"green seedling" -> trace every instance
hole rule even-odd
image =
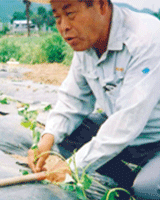
[[[100,108],[99,108],[95,111],[98,113],[102,113],[104,111]]]
[[[25,128],[29,128],[32,132],[32,136],[33,144],[31,148],[32,149],[34,150],[35,161],[37,159],[36,152],[36,151],[38,148],[38,143],[40,139],[41,135],[41,133],[40,132],[36,130],[37,124],[37,123],[36,119],[38,115],[38,111],[36,110],[32,110],[30,111],[28,110],[30,106],[28,105],[30,104],[23,104],[23,106],[20,110],[19,108],[18,114],[24,117],[23,118],[21,121],[21,125],[25,127]]]
[[[76,192],[77,198],[81,200],[87,200],[86,190],[89,189],[92,183],[93,179],[91,176],[86,173],[86,171],[89,166],[89,165],[84,169],[82,169],[82,173],[83,174],[79,175],[79,171],[76,165],[75,156],[75,151],[72,157],[69,161],[69,166],[72,161],[73,161],[75,171],[73,173],[72,171],[72,176],[74,180],[72,183],[64,183],[60,184],[61,187],[66,190],[70,192]]]
[[[22,116],[23,116],[23,118],[21,122],[21,125],[25,127],[26,128],[31,128],[29,129],[33,132],[32,133],[33,144],[31,148],[34,150],[37,150],[38,149],[38,145],[37,145],[40,139],[41,135],[41,133],[40,132],[36,130],[37,126],[37,119],[36,121],[39,111],[37,110],[29,110],[30,106],[29,104],[22,104],[23,107],[20,110],[19,108],[18,114]],[[51,109],[53,107],[50,104],[46,106],[42,109],[45,111],[47,111]],[[36,153],[35,155],[35,160],[36,158]]]
[[[6,97],[1,97],[0,102],[2,104],[8,104],[12,101],[13,102],[19,102],[13,99],[8,96],[4,96]],[[2,95],[4,94],[0,92],[0,95]]]
[[[73,159],[74,166],[76,171],[72,172],[72,177],[68,178],[69,179],[64,182],[59,184],[61,188],[70,192],[73,192],[73,190],[76,194],[78,199],[81,200],[87,200],[86,190],[89,189],[92,183],[93,178],[90,175],[86,174],[86,171],[89,166],[89,165],[84,169],[82,170],[82,174],[80,177],[78,169],[76,165],[75,158],[75,151],[72,157],[69,161],[68,166],[69,166]],[[40,157],[46,154],[50,154],[55,155],[59,157],[64,161],[65,161],[65,158],[63,156],[56,152],[52,151],[46,151],[37,156],[34,161],[36,162]],[[55,173],[62,170],[64,168],[60,168],[57,170],[50,172],[46,174],[49,175],[53,173]]]
[[[51,184],[51,181],[50,181],[46,179],[45,180],[41,180],[41,183],[45,185]]]
[[[48,111],[48,110],[52,109],[52,105],[50,104],[48,105],[44,108],[44,111]]]
[[[0,103],[3,104],[8,104],[8,102],[7,98],[3,98],[5,99],[0,100]]]
[[[28,175],[30,173],[26,170],[19,170],[22,174],[23,175]]]

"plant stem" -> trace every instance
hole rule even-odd
[[[87,198],[84,188],[82,188],[82,190],[83,194],[86,199],[87,200]]]
[[[59,171],[67,168],[64,167],[62,167],[56,170],[51,171],[53,172],[46,172],[46,174],[47,176],[51,174],[53,174],[57,172],[62,173]]]
[[[37,157],[35,161],[42,156],[46,154],[53,154],[58,156],[59,157],[64,161],[66,160],[63,156],[56,152],[52,151],[46,151],[44,152],[43,152],[39,155]]]
[[[80,182],[78,174],[78,170],[76,164],[75,157],[75,153],[74,151],[73,158],[73,162],[75,170],[75,176],[77,183],[81,183]]]
[[[121,188],[112,188],[114,189],[110,189],[106,197],[106,200],[109,200],[109,197],[111,193],[117,191],[117,190],[126,192],[127,194],[131,195],[130,192],[125,189]]]

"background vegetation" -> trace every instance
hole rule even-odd
[[[31,10],[27,11],[29,12],[29,16],[30,20],[34,23],[33,24],[37,25],[38,29],[41,30],[42,26],[45,24],[47,28],[50,27],[54,26],[55,24],[55,19],[53,15],[52,10],[47,10],[45,7],[41,6],[40,6],[36,9],[38,10],[34,12]],[[23,20],[27,19],[26,10],[23,12],[17,11],[13,13],[13,15],[11,19],[11,24],[12,24],[14,20]]]
[[[6,62],[13,58],[21,63],[31,64],[42,63],[51,63],[56,62],[60,63],[61,62],[66,65],[70,65],[72,59],[73,53],[73,52],[69,45],[67,45],[60,35],[56,32],[52,32],[54,33],[43,33],[35,35],[31,35],[30,37],[27,37],[16,35],[13,37],[1,37],[0,40],[1,45],[0,46],[0,62]]]
[[[26,20],[28,15],[33,24],[37,25],[39,32],[30,32],[32,33],[27,35],[31,37],[25,37],[27,36],[25,32],[14,33],[10,32],[4,22],[2,31],[0,31],[0,62],[6,62],[11,59],[15,59],[15,60],[25,64],[53,63],[54,62],[62,63],[69,66],[72,60],[73,52],[71,48],[64,41],[58,32],[55,26],[55,19],[53,16],[51,9],[47,10],[44,6],[39,6],[36,11],[33,12],[31,9],[25,9],[24,12],[15,11],[11,19],[11,25],[14,20]],[[47,30],[50,26],[50,30],[48,33],[46,29],[45,33],[41,30],[44,24]],[[28,0],[23,0],[23,4],[27,5]],[[29,12],[29,15],[26,13]]]
[[[52,14],[52,10],[42,6],[40,6],[33,10],[31,8],[28,10],[30,19],[33,23],[33,24],[37,25],[39,32],[35,34],[36,33],[31,33],[30,37],[26,37],[25,33],[14,34],[10,35],[9,29],[7,23],[3,23],[3,27],[0,33],[0,62],[6,62],[13,58],[21,63],[28,64],[52,63],[55,62],[62,63],[68,66],[70,65],[73,56],[73,52],[71,48],[66,44],[57,31],[55,27],[55,19]],[[15,11],[11,19],[11,25],[14,20],[22,20],[27,19],[27,11],[26,8],[23,12],[19,11]],[[149,10],[144,11],[151,14],[160,19],[160,10],[156,13]],[[45,24],[46,28],[50,28],[52,32],[42,32],[42,28]],[[26,5],[27,0],[21,1]],[[140,12],[137,9],[136,12]]]

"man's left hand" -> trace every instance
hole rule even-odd
[[[47,171],[48,176],[47,174],[47,179],[51,181],[52,182],[63,182],[65,180],[66,176],[66,174],[67,174],[71,175],[71,171],[66,161],[64,161],[60,159],[59,160],[49,171]]]

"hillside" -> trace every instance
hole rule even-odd
[[[0,18],[2,22],[10,22],[10,21],[12,17],[14,12],[17,11],[24,12],[25,8],[25,6],[23,2],[21,1],[23,0],[0,0]],[[39,4],[33,3],[31,5],[31,10],[36,11],[38,7],[43,5],[44,7],[45,5],[46,9],[50,9],[50,5]]]

